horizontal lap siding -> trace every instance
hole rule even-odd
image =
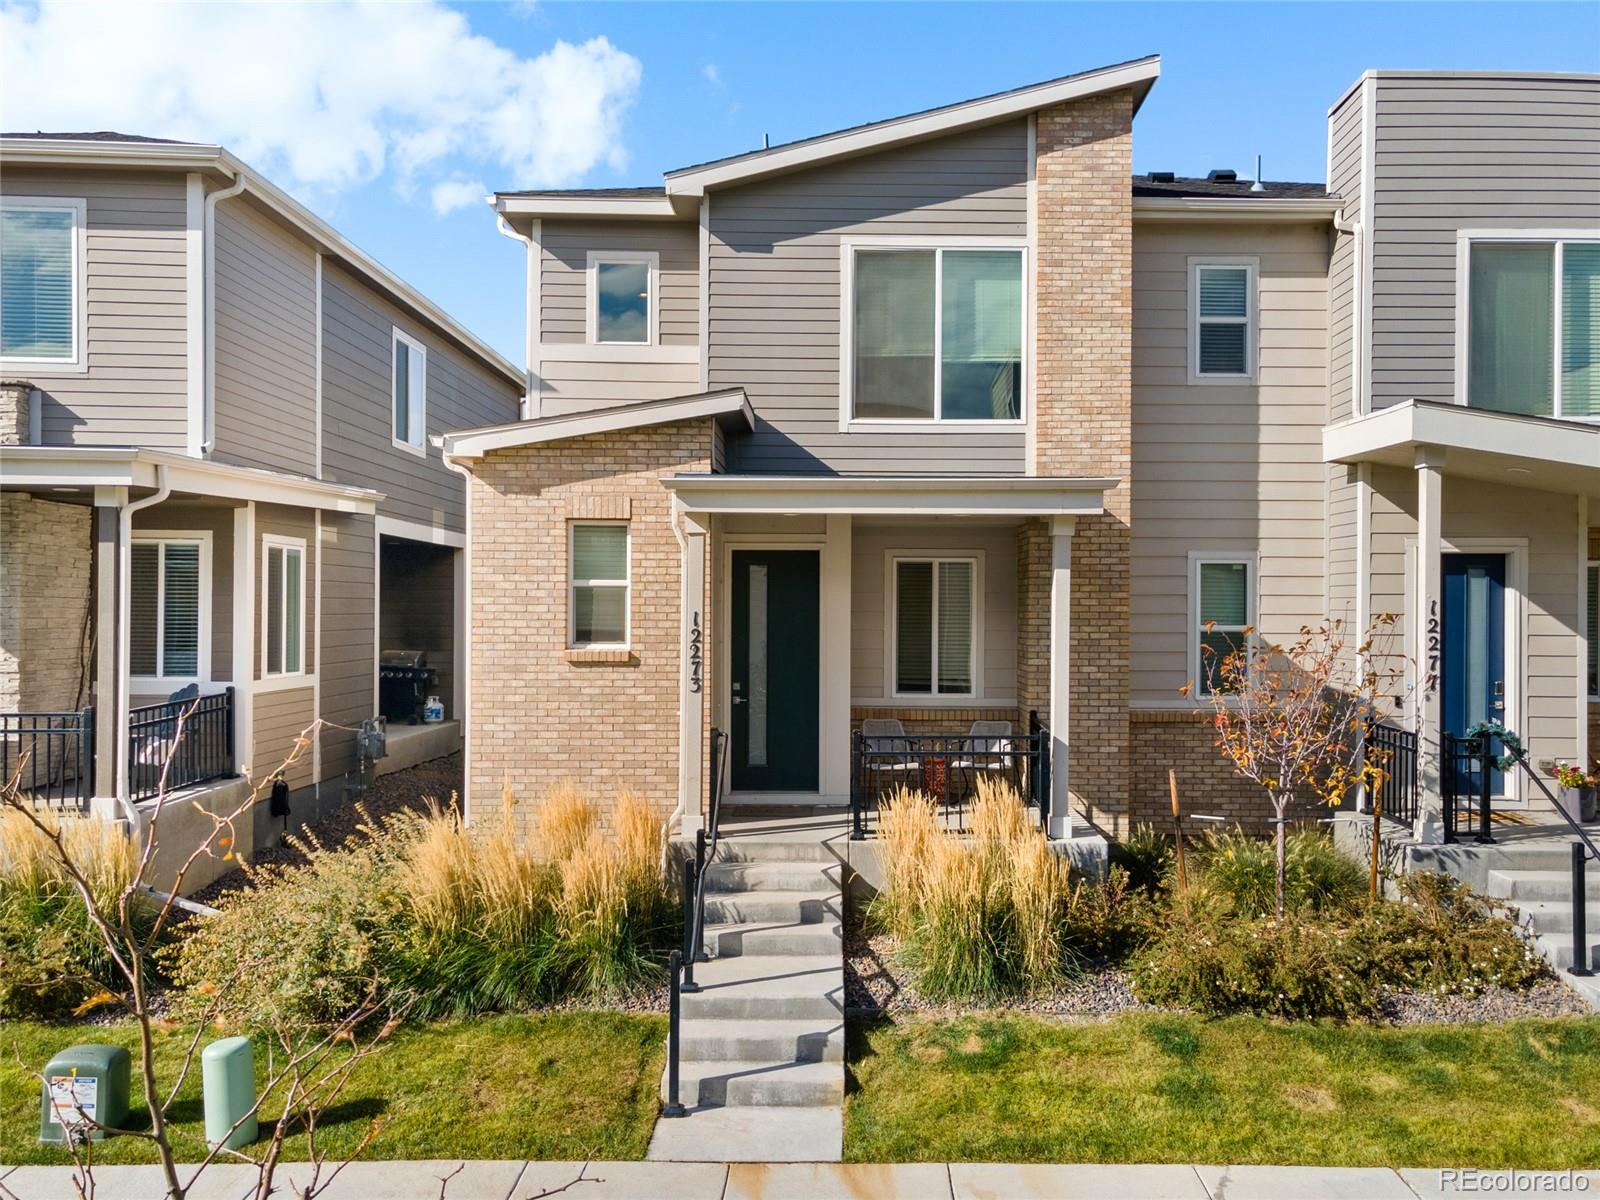
[[[308,686],[257,693],[253,700],[254,745],[250,776],[258,785],[271,777],[294,754],[296,741],[314,722],[313,688]],[[313,756],[308,748],[300,751],[296,763],[286,771],[286,778],[292,790],[313,784]]]
[[[4,367],[6,378],[27,378],[41,390],[41,440],[52,445],[135,445],[182,451],[187,442],[185,229],[186,201],[184,175],[94,171],[74,172],[6,166],[0,195],[81,198],[86,201],[86,310],[84,323],[89,370],[81,373],[54,373],[41,364]]]
[[[444,468],[440,450],[425,441],[425,457],[394,446],[392,438],[392,330],[395,325],[427,347],[426,434],[431,436],[445,431],[515,420],[521,400],[516,386],[484,368],[424,324],[413,319],[332,263],[325,261],[323,304],[324,477],[332,481],[377,489],[385,493],[379,514],[459,532],[464,529],[463,479]]]
[[[315,475],[316,280],[315,252],[298,236],[274,222],[244,196],[216,204],[214,241],[216,296],[215,458],[220,461],[309,475]]]
[[[1321,459],[1321,434],[1327,409],[1327,230],[1321,226],[1225,226],[1183,223],[1139,223],[1134,230],[1132,579],[1131,590],[1132,697],[1135,704],[1173,702],[1188,677],[1188,553],[1256,552],[1260,557],[1259,599],[1261,625],[1268,636],[1284,639],[1324,612],[1326,471]],[[1249,255],[1259,257],[1260,382],[1253,386],[1187,385],[1187,281],[1190,256]]]
[[[1015,121],[712,193],[710,204],[710,270],[709,359],[710,387],[745,387],[758,418],[755,434],[729,443],[730,469],[737,471],[840,472],[1023,472],[1025,435],[1019,430],[954,436],[940,433],[843,433],[839,430],[840,378],[840,240],[843,235],[887,234],[939,236],[998,235],[1021,240],[1027,236],[1027,124]]]
[[[1413,398],[1449,401],[1455,399],[1456,234],[1462,228],[1600,228],[1600,82],[1576,79],[1381,76],[1376,80],[1375,107],[1373,338],[1372,372],[1374,408]]]
[[[321,717],[331,725],[323,731],[323,778],[332,779],[357,768],[353,729],[375,713],[374,676],[375,655],[374,598],[375,528],[372,516],[324,513],[322,521],[322,661],[320,671]]]

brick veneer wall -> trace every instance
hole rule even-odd
[[[1037,344],[1034,473],[1043,476],[1110,476],[1123,481],[1107,494],[1104,516],[1079,519],[1073,539],[1070,666],[1069,782],[1074,805],[1103,827],[1125,825],[1129,802],[1128,743],[1132,324],[1132,220],[1130,188],[1133,96],[1119,91],[1060,105],[1037,113],[1036,161],[1037,243],[1036,262]],[[1044,573],[1045,625],[1048,629],[1049,538],[1026,531],[1030,631],[1037,623],[1038,579]]]
[[[73,711],[91,702],[88,647],[91,643],[90,615],[92,507],[39,500],[24,493],[0,492],[0,711]]]
[[[670,496],[659,481],[666,475],[710,469],[710,422],[705,419],[491,452],[474,465],[468,491],[472,525],[471,765],[470,814],[496,813],[503,783],[510,781],[520,830],[530,832],[538,804],[551,786],[569,779],[587,790],[605,814],[618,786],[630,787],[665,813],[677,804],[681,551],[670,522]],[[570,519],[628,519],[631,538],[631,647],[625,653],[568,651],[567,528]]]

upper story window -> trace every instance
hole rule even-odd
[[[1230,689],[1223,668],[1228,659],[1245,651],[1249,634],[1255,623],[1255,563],[1252,555],[1194,557],[1191,566],[1190,676],[1195,682],[1197,695],[1204,696]]]
[[[1189,382],[1249,383],[1255,379],[1257,340],[1256,264],[1254,259],[1191,260],[1190,265],[1190,294],[1189,309],[1191,320],[1189,363]]]
[[[974,696],[976,628],[977,562],[971,558],[894,558],[893,563],[894,690],[896,695]]]
[[[164,533],[159,536],[135,535],[131,546],[129,672],[134,677],[164,681],[200,681],[209,675],[210,534]]]
[[[594,344],[653,345],[656,340],[656,282],[658,270],[657,252],[618,252],[591,252],[588,257],[589,296],[588,307],[588,341]]]
[[[305,540],[268,536],[263,539],[262,600],[263,644],[262,651],[263,675],[267,677],[296,675],[304,673]]]
[[[1503,240],[1470,238],[1466,241],[1467,273],[1466,402],[1473,407],[1530,415],[1588,419],[1600,417],[1600,238],[1536,238]]]
[[[846,387],[845,416],[858,421],[1021,421],[1024,409],[1024,251],[1020,248],[887,248],[845,246],[848,307],[848,325],[843,376]]]
[[[629,642],[630,576],[630,532],[626,522],[607,522],[574,522],[569,525],[569,646],[576,648],[626,648]]]
[[[426,420],[426,348],[419,342],[395,328],[393,332],[392,411],[392,438],[395,445],[418,454],[426,454],[424,441]]]
[[[81,199],[7,198],[0,202],[0,360],[80,371],[84,366],[82,323],[83,318],[85,202]]]

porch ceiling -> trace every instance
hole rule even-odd
[[[717,474],[678,474],[662,481],[686,512],[800,515],[1058,517],[1102,514],[1104,493],[1120,483],[1116,478],[1084,477],[902,475],[810,476]]]

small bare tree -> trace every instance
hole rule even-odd
[[[192,1071],[203,1038],[227,989],[227,980],[218,984],[170,1078],[163,1081],[154,1055],[154,1034],[158,1021],[149,967],[163,936],[186,906],[179,899],[186,879],[203,858],[235,859],[236,829],[262,797],[277,771],[266,774],[242,799],[209,816],[210,827],[190,843],[170,848],[179,861],[164,892],[148,886],[163,834],[162,818],[171,800],[167,781],[195,705],[178,716],[130,879],[109,895],[94,886],[92,865],[80,861],[61,821],[40,813],[21,785],[22,767],[0,785],[0,811],[18,814],[46,844],[53,868],[76,895],[112,967],[116,982],[80,1005],[79,1014],[104,1005],[119,1005],[135,1022],[138,1040],[137,1075],[151,1124],[144,1130],[108,1129],[79,1110],[73,1133],[97,1130],[145,1139],[155,1147],[170,1200],[183,1200],[205,1169],[220,1158],[255,1163],[259,1171],[256,1195],[263,1200],[271,1193],[287,1137],[300,1128],[306,1131],[310,1166],[305,1181],[292,1185],[293,1195],[309,1200],[327,1188],[349,1158],[330,1168],[317,1139],[317,1121],[340,1096],[356,1068],[379,1050],[403,1019],[407,1004],[374,977],[362,1000],[330,1025],[315,1027],[277,1012],[269,1019],[265,1081],[249,1110],[233,1125],[235,1130],[272,1102],[276,1111],[265,1146],[255,1157],[195,1140],[199,1162],[181,1165],[174,1141],[185,1138],[169,1115]],[[94,1141],[68,1136],[67,1145],[76,1166],[75,1187],[82,1200],[94,1200]],[[318,720],[300,734],[279,772],[298,764],[324,728],[340,728]],[[352,1158],[365,1150],[381,1127],[375,1119],[358,1143]],[[241,978],[257,964],[240,961],[233,978]],[[61,979],[71,982],[71,968],[64,965]]]
[[[1218,749],[1240,776],[1263,787],[1271,804],[1275,834],[1277,916],[1284,916],[1288,810],[1296,794],[1335,807],[1356,787],[1383,779],[1384,765],[1364,755],[1366,729],[1381,715],[1385,699],[1396,699],[1405,686],[1404,659],[1378,644],[1392,632],[1396,618],[1382,613],[1353,646],[1342,621],[1333,620],[1317,627],[1302,626],[1296,641],[1287,648],[1264,641],[1247,627],[1232,649],[1224,652],[1203,644],[1202,667],[1209,685],[1203,698],[1210,704]],[[1181,690],[1191,695],[1193,681]]]

